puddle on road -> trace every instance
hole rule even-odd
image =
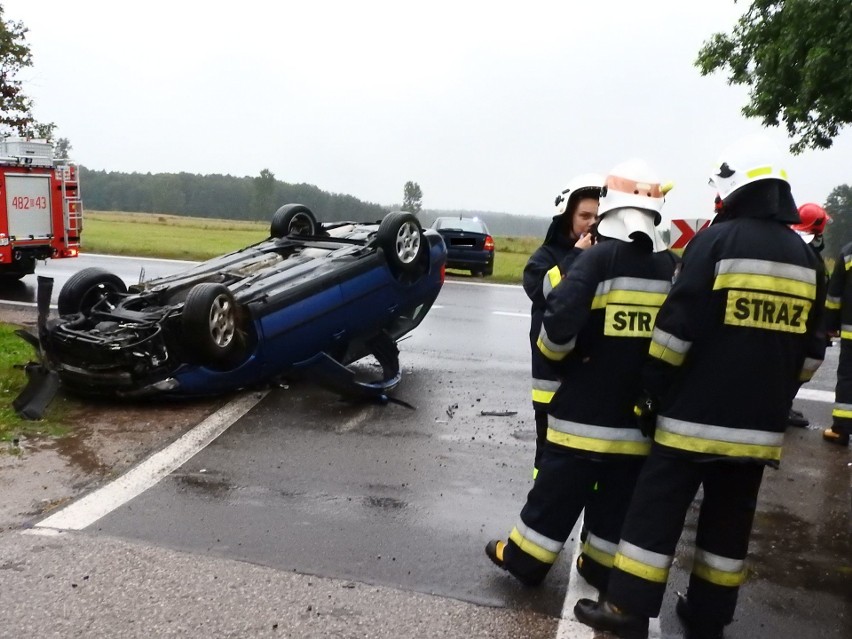
[[[408,503],[404,501],[390,497],[364,496],[363,501],[364,505],[373,508],[385,510],[400,510],[408,507]]]
[[[838,510],[823,513],[819,522],[811,522],[798,517],[782,509],[757,513],[750,545],[750,575],[752,579],[761,579],[792,588],[800,588],[836,594],[846,593],[852,597],[852,561],[848,519],[848,513]]]
[[[103,464],[97,454],[87,444],[91,432],[86,429],[78,427],[73,434],[53,440],[45,447],[54,450],[77,469],[88,475],[104,475],[109,472],[109,468]]]
[[[191,473],[172,474],[171,479],[176,482],[179,490],[186,490],[203,494],[210,497],[220,497],[229,493],[233,490],[234,486],[222,475],[218,473],[204,472],[193,472]]]

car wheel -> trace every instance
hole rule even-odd
[[[239,336],[237,332],[238,316],[237,304],[228,288],[221,284],[207,282],[196,285],[189,292],[186,298],[181,319],[184,343],[192,360],[202,365],[215,365],[231,362],[241,349]]]
[[[60,315],[71,315],[79,313],[88,314],[97,303],[107,298],[110,293],[127,293],[127,288],[123,280],[116,275],[104,269],[97,267],[91,267],[80,270],[70,277],[63,286],[58,297],[58,311]]]
[[[316,235],[317,223],[315,216],[309,208],[300,204],[288,204],[281,207],[274,213],[271,224],[270,231],[271,236],[277,238],[281,238],[292,235]]]
[[[396,273],[408,273],[415,272],[420,266],[422,255],[426,249],[422,234],[422,228],[418,219],[411,213],[398,211],[390,213],[382,219],[377,234],[377,242],[383,251],[392,270]]]

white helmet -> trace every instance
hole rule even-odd
[[[664,193],[657,175],[642,159],[632,159],[613,168],[608,175],[602,188],[598,214],[598,233],[603,236],[629,242],[633,241],[636,233],[645,234],[652,243],[654,252],[665,249],[665,245],[655,227],[661,222],[661,213],[664,202]]]
[[[710,177],[710,185],[714,187],[723,202],[734,192],[746,185],[760,180],[773,179],[789,182],[786,171],[781,166],[782,155],[774,143],[768,138],[762,135],[752,135],[741,139],[727,148],[720,157]]]
[[[561,215],[565,213],[569,210],[569,201],[573,199],[574,201],[584,193],[589,197],[598,198],[602,187],[604,183],[603,175],[592,173],[578,176],[569,181],[568,185],[556,196],[555,203],[557,215]]]

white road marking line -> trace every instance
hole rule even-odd
[[[254,391],[236,399],[203,421],[166,448],[153,455],[120,477],[37,523],[35,527],[65,530],[82,530],[148,489],[186,462],[214,440],[265,397],[268,391],[258,392]]]
[[[830,403],[834,403],[835,399],[835,395],[833,391],[828,391],[800,388],[796,396],[797,399],[822,402]]]
[[[598,591],[587,583],[579,574],[576,567],[576,559],[579,555],[581,550],[581,543],[579,535],[582,519],[579,519],[571,533],[571,537],[576,536],[577,541],[570,559],[571,568],[568,587],[557,630],[555,639],[594,639],[600,635],[597,631],[578,621],[574,616],[573,609],[577,601],[582,598],[597,600]],[[659,639],[661,635],[659,618],[651,618],[649,622],[649,639]]]
[[[25,307],[29,307],[33,308],[37,307],[37,303],[33,302],[22,302],[6,300],[0,300],[0,305],[6,306],[7,305]],[[50,305],[50,309],[58,309],[58,305]]]
[[[469,282],[460,280],[450,279],[445,279],[444,284],[475,286],[487,287],[510,288],[520,288],[522,284],[507,284],[497,283],[475,282]]]
[[[531,314],[527,313],[509,312],[501,311],[492,311],[492,314],[496,315],[513,317],[517,317],[529,319]]]
[[[164,258],[127,256],[119,255],[87,253],[81,253],[80,256],[115,259],[120,259],[138,261],[148,261],[173,263],[194,264],[198,264],[201,262],[189,260],[172,259]]]

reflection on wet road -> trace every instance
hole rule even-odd
[[[570,559],[564,556],[541,589],[526,590],[488,561],[482,551],[489,538],[509,533],[529,488],[534,430],[528,396],[527,302],[520,288],[448,283],[424,324],[400,344],[404,375],[396,396],[416,408],[345,404],[326,392],[301,383],[274,390],[258,406],[166,479],[86,530],[303,573],[385,585],[487,605],[560,616],[568,583]],[[742,590],[736,621],[726,633],[728,639],[768,636],[831,639],[852,636],[852,562],[850,526],[849,451],[822,443],[819,430],[830,422],[830,403],[800,399],[796,404],[811,421],[811,428],[789,431],[781,470],[766,472],[751,545],[750,580]],[[663,637],[682,636],[673,611],[673,591],[685,589],[691,564],[697,508],[692,508],[678,552],[661,621]],[[832,390],[838,348],[833,348],[809,390]],[[370,362],[359,365],[362,374],[371,374]]]

